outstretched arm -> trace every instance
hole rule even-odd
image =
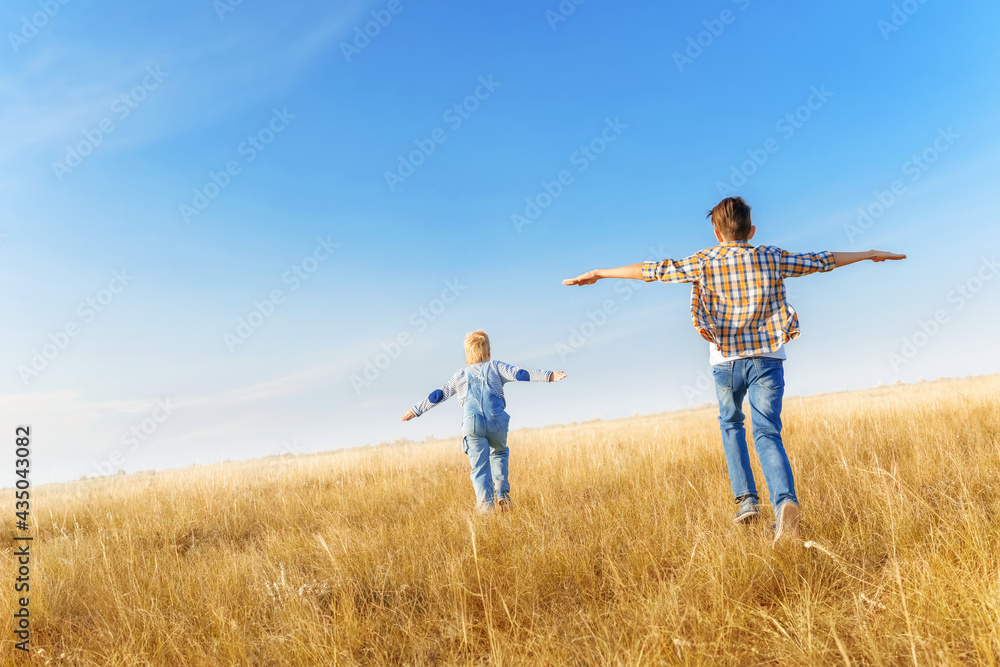
[[[903,254],[897,254],[884,251],[872,250],[864,252],[832,252],[836,269],[851,264],[862,261],[870,260],[874,262],[881,262],[889,260],[903,260],[908,257]]]
[[[833,252],[827,251],[812,253],[793,253],[780,250],[780,270],[782,278],[800,277],[818,272],[825,272],[864,260],[871,260],[877,262],[906,259],[905,255],[873,250],[865,252]]]
[[[402,416],[401,421],[409,421],[419,416],[431,408],[444,401],[453,395],[457,393],[460,379],[463,371],[458,371],[447,384],[432,392],[423,400]]]
[[[576,278],[562,281],[566,285],[588,285],[593,284],[598,280],[606,278],[615,278],[639,280],[647,282],[659,281],[671,283],[689,283],[698,281],[701,272],[702,260],[702,252],[680,260],[667,259],[660,261],[648,261],[637,264],[611,269],[591,271]]]
[[[499,361],[494,361],[493,363],[503,383],[512,382],[555,382],[565,378],[566,374],[560,371],[543,371],[523,368],[515,366]]]
[[[613,278],[642,280],[642,263],[610,269],[590,271],[572,279],[563,280],[563,285],[590,285],[596,283],[599,279]]]

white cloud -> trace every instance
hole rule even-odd
[[[183,465],[192,451],[211,452],[233,458],[260,440],[277,443],[288,428],[279,400],[344,384],[348,373],[358,363],[356,359],[342,359],[211,394],[141,399],[95,400],[86,398],[82,392],[69,390],[0,395],[0,429],[9,434],[19,425],[30,425],[33,430],[33,468],[37,483],[60,481],[94,473],[95,465],[106,460],[114,450],[124,454],[126,470],[138,469],[135,464],[152,456],[158,467]],[[124,435],[154,414],[159,401],[166,401],[175,408],[169,418],[157,426],[157,431],[135,448],[122,445]]]

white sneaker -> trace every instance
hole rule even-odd
[[[800,506],[795,502],[790,500],[783,503],[779,509],[776,524],[776,529],[774,541],[775,544],[782,540],[800,540],[799,526],[801,515]]]

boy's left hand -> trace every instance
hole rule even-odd
[[[550,382],[556,382],[561,380],[567,377],[566,373],[559,371],[553,371],[550,376]]]
[[[588,285],[595,284],[600,278],[597,271],[590,271],[572,279],[567,279],[563,281],[563,284],[568,286],[577,285]]]
[[[416,416],[412,410],[412,409],[406,413],[402,416],[401,421],[409,421],[415,418],[416,418]]]
[[[889,260],[897,261],[907,259],[906,254],[898,254],[885,251],[871,250],[869,252],[871,261],[878,263]]]

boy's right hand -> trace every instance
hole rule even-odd
[[[600,278],[597,271],[590,271],[572,279],[567,279],[563,281],[563,284],[568,286],[577,285],[590,285],[596,283]]]
[[[401,421],[409,421],[415,418],[416,418],[416,416],[412,409],[405,413],[401,419]]]

